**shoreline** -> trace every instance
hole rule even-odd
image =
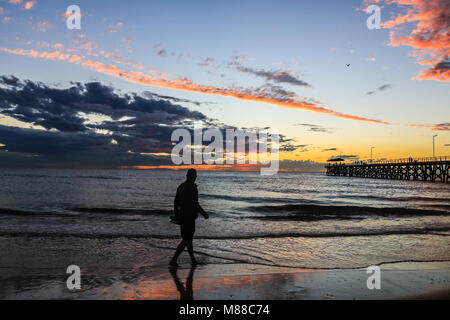
[[[60,278],[46,281],[37,286],[11,292],[1,292],[2,299],[88,299],[113,300],[120,299],[129,300],[140,299],[173,300],[181,299],[210,300],[343,300],[416,299],[422,300],[435,299],[450,299],[450,263],[400,263],[381,268],[381,289],[368,289],[366,283],[369,276],[365,269],[315,270],[272,267],[246,264],[211,264],[199,266],[193,271],[188,265],[182,266],[175,271],[160,267],[145,270],[141,267],[124,277],[111,276],[103,273],[103,279],[96,278],[93,274],[82,278],[82,290],[70,292]]]

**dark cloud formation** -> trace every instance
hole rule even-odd
[[[55,129],[62,132],[86,132],[93,129],[111,129],[113,121],[117,126],[117,132],[129,133],[137,127],[147,127],[157,125],[171,125],[178,124],[188,119],[192,121],[199,120],[207,120],[206,116],[199,112],[190,110],[186,108],[161,99],[149,99],[138,95],[134,93],[122,95],[115,93],[113,88],[94,82],[83,84],[73,82],[71,87],[66,89],[52,88],[42,83],[26,80],[22,82],[16,78],[1,76],[0,83],[0,113],[24,122],[42,126],[46,129]],[[81,113],[98,115],[110,117],[111,121],[105,121],[100,126],[88,123]],[[132,118],[125,121],[119,121],[125,117]]]
[[[377,92],[378,91],[384,91],[392,87],[392,85],[390,84],[385,84],[381,86],[380,86],[374,90],[372,91],[367,92],[366,95],[371,95]]]
[[[51,87],[42,83],[28,80],[22,81],[13,76],[0,76],[0,114],[21,121],[31,128],[0,126],[0,166],[42,166],[65,167],[90,167],[113,168],[124,166],[151,165],[172,165],[169,155],[174,147],[170,136],[175,129],[182,128],[188,129],[193,137],[194,122],[201,122],[204,128],[217,128],[221,131],[226,144],[226,128],[237,129],[209,118],[201,113],[173,103],[186,102],[197,104],[192,101],[145,92],[141,96],[135,93],[119,94],[112,87],[96,82],[85,83],[72,83],[69,88]],[[280,134],[280,147],[288,150],[292,149],[291,139]]]
[[[0,126],[0,140],[6,146],[0,149],[0,166],[5,167],[57,167],[80,168],[117,168],[123,166],[146,165],[150,163],[154,165],[162,165],[170,163],[168,158],[130,153],[125,150],[124,146],[112,144],[110,136],[81,133],[65,133],[31,129]]]
[[[245,73],[251,74],[255,76],[263,78],[267,80],[272,81],[276,83],[284,83],[293,85],[297,86],[312,87],[309,83],[299,79],[297,76],[285,71],[277,70],[270,70],[270,71],[262,69],[257,69],[246,67],[239,65],[235,67],[238,71]]]
[[[444,59],[429,69],[421,72],[419,79],[423,78],[424,79],[437,79],[439,80],[446,79],[447,82],[450,74],[450,61],[449,57],[445,57]]]
[[[322,152],[336,151],[339,149],[335,148],[326,148],[328,149],[323,149]]]
[[[181,126],[192,126],[195,121],[201,121],[205,124],[212,124],[213,120],[209,119],[203,114],[172,103],[177,98],[160,96],[149,93],[144,94],[149,98],[132,93],[121,95],[117,94],[112,87],[93,82],[84,84],[74,83],[68,88],[54,88],[41,83],[27,80],[21,81],[15,77],[0,76],[0,113],[31,125],[43,127],[47,130],[28,129],[0,126],[0,143],[5,145],[1,154],[2,159],[11,159],[12,155],[33,155],[33,161],[39,163],[36,158],[44,159],[49,163],[66,165],[89,166],[115,167],[128,164],[133,165],[164,162],[170,164],[169,157],[153,157],[148,153],[170,153],[172,148],[171,135],[172,131]]]
[[[155,53],[159,56],[163,57],[167,56],[167,51],[162,49],[160,50]]]
[[[250,74],[257,77],[263,78],[268,81],[272,81],[276,83],[283,83],[293,85],[295,86],[312,87],[310,84],[300,79],[292,72],[288,72],[280,70],[270,70],[258,69],[247,67],[242,65],[242,61],[247,60],[246,57],[234,56],[228,64],[229,67],[232,67],[241,72],[245,73]]]
[[[313,124],[299,123],[301,124],[296,124],[296,126],[303,126],[308,128],[308,131],[317,132],[328,133],[332,133],[331,129],[330,128],[326,128],[322,126]]]

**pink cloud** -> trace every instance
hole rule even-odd
[[[414,49],[411,54],[416,57],[420,65],[431,65],[429,69],[420,72],[414,79],[419,79],[445,81],[450,81],[450,7],[448,0],[382,0],[376,2],[383,2],[388,5],[396,5],[405,9],[405,12],[381,24],[384,28],[391,29],[389,46],[406,46]],[[413,30],[406,35],[401,35],[403,29],[406,24],[414,24]],[[432,59],[424,60],[426,56]]]
[[[38,1],[27,1],[24,6],[23,8],[26,10],[30,10],[36,3]]]

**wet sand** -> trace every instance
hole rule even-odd
[[[287,299],[316,300],[343,299],[450,299],[450,263],[400,263],[381,266],[381,289],[368,290],[366,282],[369,275],[365,269],[349,270],[308,270],[258,266],[246,264],[210,265],[199,266],[192,271],[187,264],[170,273],[168,268],[151,269],[141,268],[128,273],[121,272],[111,276],[97,271],[82,275],[82,289],[72,292],[67,289],[64,278],[49,276],[56,271],[42,270],[13,270],[3,269],[1,279],[9,278],[8,283],[15,281],[17,285],[1,286],[1,299],[181,299],[207,300],[212,299],[259,299],[268,300]]]

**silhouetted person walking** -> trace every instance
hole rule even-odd
[[[182,240],[178,246],[174,255],[169,264],[174,267],[178,266],[177,261],[178,257],[183,251],[186,246],[193,266],[198,264],[194,256],[193,247],[193,238],[195,231],[195,221],[198,216],[196,212],[200,212],[206,220],[210,217],[203,209],[198,202],[198,191],[195,182],[197,174],[195,169],[188,169],[186,177],[186,181],[181,184],[177,189],[176,196],[174,202],[174,213],[180,223],[180,227]]]

